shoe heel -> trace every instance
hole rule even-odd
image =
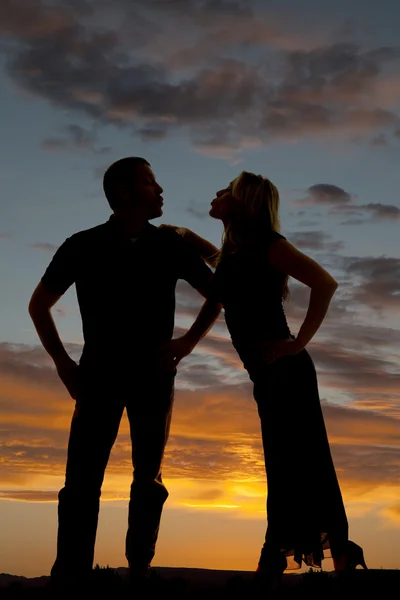
[[[366,563],[364,557],[363,549],[352,541],[349,541],[348,547],[347,560],[349,570],[356,570],[357,566],[361,566],[365,570],[369,570]]]

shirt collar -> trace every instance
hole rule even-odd
[[[134,237],[126,233],[122,227],[120,222],[113,213],[109,218],[106,224],[107,224],[109,228],[112,233],[112,235],[122,239],[126,239],[128,240]],[[139,239],[147,237],[153,233],[158,228],[148,222],[147,223],[140,235],[135,237]]]

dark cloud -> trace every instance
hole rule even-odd
[[[355,195],[348,192],[342,188],[333,184],[320,183],[310,186],[307,191],[305,197],[294,201],[295,205],[307,205],[326,206],[330,208],[329,215],[346,215],[347,219],[342,223],[349,225],[363,224],[372,220],[379,220],[396,219],[400,217],[400,208],[394,205],[378,203],[358,204],[354,203]],[[308,232],[301,232],[298,236],[306,236]],[[298,211],[297,218],[305,214],[300,211]],[[324,234],[313,233],[316,236]],[[303,237],[300,237],[301,242]]]
[[[176,287],[176,313],[178,318],[189,317],[193,319],[197,316],[204,302],[204,298],[192,287],[184,280],[179,280]],[[219,323],[223,323],[223,313],[221,313],[216,321]]]
[[[31,346],[23,344],[12,344],[5,342],[0,342],[0,376],[5,376],[24,383],[35,384],[60,390],[64,389],[56,373],[51,359],[41,346]],[[77,344],[65,344],[66,348],[74,358],[79,357],[81,350],[81,346]]]
[[[32,246],[30,247],[37,249],[52,253],[52,254],[57,250],[58,246],[54,244],[47,242],[39,242],[32,244]]]
[[[152,127],[144,127],[136,131],[143,141],[156,141],[164,139],[167,135],[167,127]]]
[[[347,226],[357,226],[365,224],[366,220],[361,218],[351,218],[353,219],[348,219],[344,221],[341,222],[340,225]]]
[[[386,136],[382,133],[378,134],[371,139],[371,145],[376,146],[386,146],[388,145],[388,141]]]
[[[368,355],[357,348],[357,344],[332,342],[324,344],[315,342],[308,348],[317,366],[320,380],[324,385],[333,390],[344,390],[351,399],[356,399],[359,392],[364,393],[367,389],[370,394],[375,396],[383,394],[398,394],[398,377],[395,357],[382,355],[378,358],[372,353]]]
[[[320,222],[317,220],[307,219],[302,220],[304,221],[298,221],[298,226],[300,227],[304,227],[308,228],[312,227],[316,227],[320,225]],[[296,218],[301,218],[305,216],[305,211],[299,211],[294,215],[298,217]],[[315,216],[314,213],[313,216]]]
[[[321,183],[319,184],[315,184],[308,188],[308,196],[304,201],[308,203],[328,205],[340,205],[350,203],[352,199],[352,195],[340,187],[332,184]]]
[[[235,383],[240,388],[249,386],[249,379],[238,356],[229,339],[220,338],[209,334],[197,347],[197,348],[189,357],[185,357],[180,364],[177,379],[177,387],[182,390],[211,389],[217,391]]]
[[[55,106],[88,116],[95,122],[126,128],[146,140],[160,139],[182,128],[201,151],[230,158],[248,144],[267,143],[276,138],[297,139],[300,135],[318,136],[332,133],[346,137],[367,134],[382,135],[382,130],[399,129],[399,119],[396,113],[381,107],[378,101],[380,86],[388,69],[397,64],[399,57],[398,49],[388,47],[365,51],[352,44],[311,47],[310,37],[291,36],[266,10],[260,13],[238,2],[153,2],[130,5],[120,0],[113,2],[83,3],[79,12],[77,3],[67,1],[51,6],[39,1],[12,0],[2,5],[0,17],[2,31],[7,35],[7,67],[10,77],[25,89],[45,98]],[[81,147],[89,142],[75,130],[75,143]],[[56,137],[44,142],[47,147],[61,146],[61,140]],[[243,47],[253,49],[244,55]]]
[[[34,471],[36,470],[36,464],[40,462],[47,464],[46,470],[51,469],[51,466],[58,465],[66,458],[66,452],[65,448],[54,448],[54,446],[43,446],[37,445],[37,441],[30,439],[31,445],[20,443],[12,443],[1,447],[1,453],[3,465],[12,460],[14,465],[18,462],[23,463],[24,467]],[[27,466],[29,462],[30,467]]]
[[[333,443],[333,451],[338,469],[344,473],[342,477],[348,479],[361,479],[365,481],[378,481],[380,477],[379,469],[383,469],[382,478],[383,483],[399,484],[400,473],[398,467],[400,448],[398,433],[400,425],[399,419],[388,415],[383,415],[375,410],[364,410],[322,402],[324,416],[326,420],[328,433]],[[348,444],[351,438],[351,445]]]
[[[199,208],[195,205],[192,205],[187,208],[186,212],[191,216],[201,220],[207,219],[209,215],[208,212],[209,212],[207,208],[203,207]]]
[[[68,143],[66,140],[59,138],[54,138],[50,137],[45,139],[44,139],[41,144],[43,149],[50,151],[56,151],[61,149],[65,149],[68,145]]]
[[[76,124],[70,124],[62,128],[62,137],[55,137],[47,138],[42,141],[42,147],[50,151],[57,150],[77,149],[80,150],[90,151],[96,154],[106,154],[112,149],[107,146],[97,146],[98,139],[97,132],[93,129],[89,129]]]
[[[365,445],[359,444],[345,445],[335,444],[332,449],[335,465],[338,471],[342,484],[356,482],[365,486],[370,489],[379,485],[396,486],[400,484],[400,478],[398,465],[400,458],[400,448],[394,447],[375,445]],[[357,421],[354,425],[355,429],[359,429],[361,422]]]
[[[366,305],[379,312],[389,309],[398,312],[399,308],[400,284],[400,258],[384,257],[378,257],[351,259],[345,259],[347,274],[356,276],[360,278],[360,282],[354,290],[353,297],[354,301]]]
[[[178,317],[183,317],[185,316],[195,318],[200,310],[204,300],[203,298],[199,296],[198,292],[191,287],[188,283],[183,280],[179,280],[176,287],[176,309]]]
[[[195,389],[210,388],[217,389],[227,383],[227,378],[222,375],[224,364],[223,360],[219,361],[217,357],[213,356],[203,362],[201,354],[197,351],[189,357],[185,357],[180,366],[177,378],[177,386],[181,389]]]
[[[287,235],[290,242],[302,249],[306,249],[316,251],[336,252],[343,248],[344,246],[343,242],[330,240],[333,237],[320,231],[303,231]]]
[[[392,205],[385,204],[379,203],[370,203],[365,205],[361,205],[359,208],[371,213],[371,219],[400,219],[400,208],[396,206]]]
[[[378,203],[370,203],[368,204],[361,204],[344,207],[336,207],[331,211],[330,215],[344,214],[351,218],[346,219],[342,224],[345,225],[355,225],[370,224],[377,221],[397,220],[400,216],[400,208],[394,205]]]
[[[330,326],[329,333],[336,345],[342,340],[343,348],[351,350],[358,350],[364,354],[372,350],[378,350],[388,357],[400,346],[400,330],[381,325],[362,324],[354,320],[343,318],[340,321],[340,314],[344,315],[344,306],[341,304],[346,304],[346,300],[339,300],[339,305],[336,313],[333,305],[333,318],[328,314],[328,321]]]
[[[65,132],[70,139],[73,145],[79,148],[92,148],[94,143],[96,139],[96,135],[94,131],[88,129],[76,124],[70,124],[64,127]]]
[[[333,349],[341,347],[344,353],[356,351],[367,355],[372,352],[377,352],[382,356],[393,354],[400,345],[400,333],[397,329],[384,326],[383,322],[374,325],[360,322],[359,318],[360,308],[359,294],[360,290],[358,279],[352,273],[348,273],[345,280],[341,277],[336,277],[339,281],[339,288],[332,299],[326,316],[316,337],[311,344],[312,349],[317,340],[324,340],[329,353],[330,343]],[[287,318],[293,332],[297,331],[305,317],[308,308],[310,296],[310,288],[289,279],[290,297],[284,305]],[[370,307],[368,299],[364,297],[364,302]],[[376,289],[374,294],[379,294],[380,290]],[[378,368],[375,364],[374,371]],[[336,366],[332,364],[332,370]]]
[[[231,481],[233,473],[262,480],[265,478],[264,472],[261,440],[258,435],[247,448],[252,450],[246,455],[235,451],[235,444],[224,441],[213,440],[190,439],[183,437],[173,437],[169,446],[166,451],[165,468],[172,478],[208,479],[223,481]]]
[[[41,0],[7,0],[0,4],[0,32],[5,37],[9,36],[18,39],[32,41],[40,38],[44,36],[58,35],[64,30],[70,28],[74,16],[59,3],[54,6],[48,6]]]
[[[51,361],[44,351],[38,347],[31,347],[23,345],[15,345],[2,342],[0,345],[0,374],[10,376],[23,380],[43,384],[48,384],[53,385],[56,380],[56,378],[51,368]]]

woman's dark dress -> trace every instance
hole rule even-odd
[[[226,256],[218,264],[213,278],[211,296],[223,304],[226,322],[232,341],[254,385],[253,390],[260,418],[268,487],[267,504],[268,526],[259,564],[266,566],[275,558],[278,551],[284,552],[288,560],[288,569],[298,569],[303,561],[310,566],[320,566],[324,555],[323,550],[329,547],[334,557],[345,551],[348,538],[348,525],[340,489],[332,459],[320,402],[316,372],[312,359],[306,349],[297,354],[283,357],[270,364],[265,362],[261,345],[268,340],[292,338],[282,304],[283,274],[276,271],[268,262],[269,243],[284,236],[274,232],[261,246],[247,248]]]

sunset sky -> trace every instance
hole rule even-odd
[[[268,176],[280,189],[282,231],[289,241],[326,267],[340,283],[327,317],[308,348],[316,364],[328,433],[348,515],[351,538],[364,547],[366,561],[371,568],[400,568],[400,47],[398,41],[400,5],[390,0],[369,3],[364,0],[241,0],[2,0],[0,4],[0,100],[1,110],[0,171],[0,572],[29,576],[48,575],[55,553],[58,491],[63,485],[67,439],[74,404],[55,374],[53,364],[41,346],[27,311],[30,296],[56,249],[70,234],[106,221],[111,213],[101,187],[104,169],[118,158],[134,154],[148,159],[164,192],[164,215],[153,222],[186,226],[219,245],[222,225],[207,215],[214,194],[245,169]],[[258,417],[247,375],[230,343],[222,315],[209,334],[179,367],[173,420],[163,473],[170,494],[163,516],[154,565],[254,570],[264,536],[266,486]],[[125,416],[108,468],[103,489],[95,562],[125,567],[124,547],[131,468],[127,422]],[[83,337],[74,288],[70,289],[55,307],[54,316],[62,338],[73,357],[79,360]],[[177,287],[176,333],[191,324],[203,299],[183,281]],[[285,305],[290,329],[296,334],[307,309],[309,289],[291,280],[291,300]],[[287,472],[313,469],[313,458],[295,447]],[[333,569],[329,559],[323,568]]]

